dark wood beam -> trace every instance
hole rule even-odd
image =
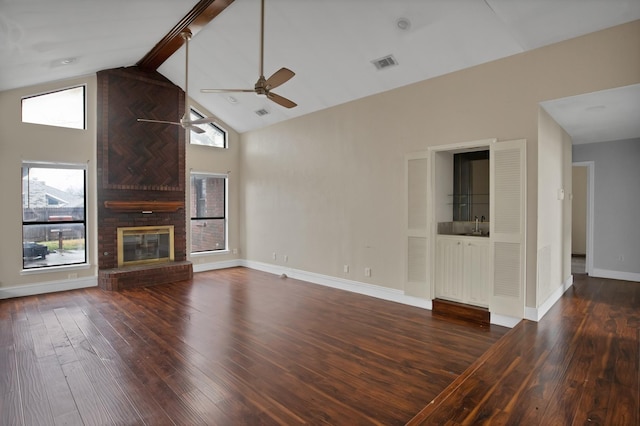
[[[155,71],[174,53],[180,48],[184,41],[180,35],[183,31],[188,30],[195,36],[201,29],[216,17],[235,0],[200,0],[187,15],[180,20],[155,46],[152,50],[147,53],[136,65],[146,71]]]

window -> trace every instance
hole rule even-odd
[[[210,123],[197,126],[206,131],[203,133],[198,133],[191,131],[190,134],[190,143],[193,144],[210,146],[222,148],[227,148],[227,132],[215,124]],[[195,120],[203,118],[205,116],[192,107],[190,110],[190,120]]]
[[[85,85],[24,98],[22,100],[22,122],[79,129],[85,129]]]
[[[80,165],[36,164],[22,163],[22,195],[23,217],[22,222],[23,244],[23,269],[41,268],[86,263],[86,224],[85,220],[86,198],[86,168]]]
[[[191,212],[191,253],[226,250],[227,246],[226,206],[227,180],[227,175],[202,174],[192,173],[190,186]]]

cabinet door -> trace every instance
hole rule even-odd
[[[484,307],[489,307],[489,302],[491,271],[491,265],[490,246],[489,241],[484,241],[475,239],[471,241],[464,241],[464,276],[465,302],[471,304]]]
[[[492,186],[491,191],[491,220],[490,224],[492,260],[493,268],[492,290],[490,298],[490,309],[492,313],[524,319],[525,309],[526,237],[526,140],[498,142],[491,147],[490,160]]]
[[[405,176],[406,180],[406,245],[405,260],[406,258],[405,294],[412,296],[424,298],[431,298],[431,289],[429,269],[430,260],[429,255],[427,218],[427,202],[428,158],[425,152],[409,154],[406,158]]]
[[[462,242],[458,239],[454,239],[438,238],[436,252],[436,297],[459,302],[463,302],[463,247]]]

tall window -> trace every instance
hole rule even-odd
[[[85,85],[52,92],[26,97],[22,99],[22,122],[79,129],[84,129],[86,121],[85,116]]]
[[[22,163],[22,202],[23,216],[22,223],[23,245],[23,269],[41,268],[86,263],[87,259],[86,252],[86,168],[81,165],[37,164]]]
[[[192,173],[190,186],[191,202],[191,253],[226,250],[227,245],[226,197],[227,193],[227,175],[221,175]]]
[[[204,133],[197,133],[193,131],[190,132],[190,143],[192,144],[203,145],[222,148],[227,148],[227,132],[220,127],[213,123],[209,123],[197,126],[204,130]],[[190,110],[190,119],[193,120],[204,118],[205,116],[192,107]]]

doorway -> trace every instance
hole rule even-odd
[[[579,162],[573,163],[572,172],[572,205],[571,268],[572,274],[590,274],[592,270],[593,213],[593,162]]]

